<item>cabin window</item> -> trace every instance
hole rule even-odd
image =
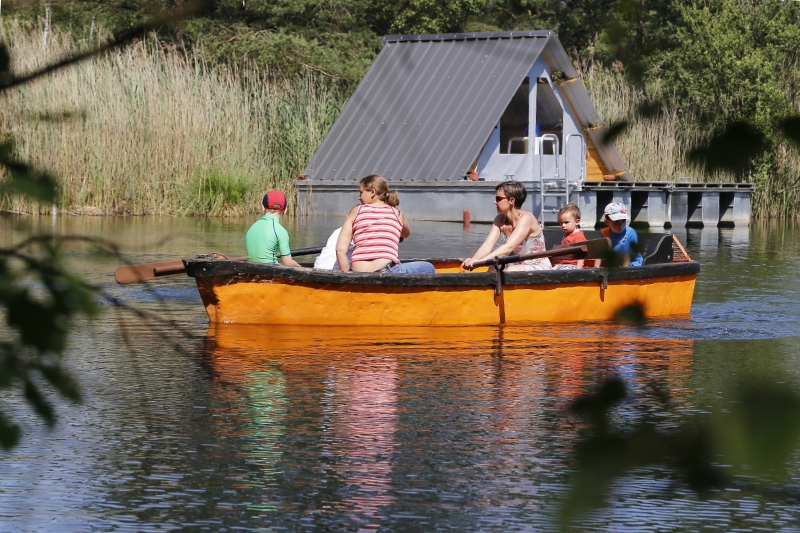
[[[536,105],[536,124],[537,136],[542,136],[546,134],[552,134],[556,136],[558,140],[559,152],[563,142],[563,119],[564,111],[549,82],[546,78],[537,78]],[[542,149],[544,155],[555,155],[556,151],[555,143],[550,136],[544,139],[541,145]]]
[[[529,79],[525,78],[502,115],[500,121],[500,154],[523,154],[528,152],[529,142],[529,98],[530,92]]]

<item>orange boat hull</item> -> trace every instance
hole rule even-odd
[[[500,297],[495,295],[495,288],[490,282],[480,286],[450,284],[417,286],[412,283],[379,284],[375,285],[338,283],[247,272],[221,276],[196,276],[199,291],[211,322],[286,325],[350,326],[463,326],[552,322],[604,321],[613,319],[621,308],[639,304],[647,318],[689,316],[697,274],[684,270],[675,274],[629,279],[608,279],[606,289],[600,281],[578,281],[530,282],[539,273],[529,273],[527,277],[507,275]],[[472,274],[442,274],[434,275],[445,282],[448,276],[494,276],[494,273]],[[337,279],[347,275],[339,273]]]

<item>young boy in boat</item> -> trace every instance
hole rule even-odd
[[[263,216],[252,225],[246,235],[247,261],[275,264],[278,264],[280,257],[280,263],[287,266],[300,266],[291,256],[290,242],[288,232],[280,223],[280,218],[285,214],[287,205],[286,198],[283,192],[273,190],[266,193],[262,200],[262,208]]]
[[[579,243],[587,240],[585,235],[579,228],[581,215],[580,210],[575,204],[570,203],[561,208],[558,213],[558,220],[564,236],[559,247],[564,247],[573,246]],[[557,256],[552,258],[553,268],[558,270],[577,269],[583,269],[585,260],[572,258],[571,256]]]
[[[610,240],[611,250],[619,259],[623,267],[632,267],[641,266],[643,261],[642,256],[639,252],[638,239],[638,234],[634,229],[627,225],[628,219],[628,214],[627,210],[623,204],[616,202],[612,202],[605,207],[604,214],[604,219],[607,225],[602,231],[603,236]]]

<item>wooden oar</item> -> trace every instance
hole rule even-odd
[[[554,249],[542,252],[536,252],[528,254],[512,255],[494,258],[473,263],[472,267],[475,268],[487,266],[496,266],[519,262],[537,258],[542,258],[573,254],[583,254],[583,259],[602,259],[604,255],[608,252],[609,247],[607,239],[603,238],[583,242],[578,245]]]
[[[118,267],[115,271],[115,279],[118,284],[125,284],[148,281],[181,275],[185,274],[185,270],[182,260],[157,262]],[[321,252],[323,247],[320,246],[316,247],[302,248],[290,251],[292,256],[299,256],[316,254]],[[234,261],[245,261],[247,257],[237,257],[228,259]]]

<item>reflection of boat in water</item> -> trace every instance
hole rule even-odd
[[[699,263],[691,261],[673,261],[671,237],[664,260],[635,268],[560,270],[529,272],[459,272],[460,260],[431,260],[437,268],[437,274],[357,274],[323,270],[294,268],[281,265],[208,259],[188,259],[184,261],[188,275],[194,277],[211,322],[356,326],[454,326],[609,320],[624,306],[640,304],[647,318],[689,315]]]
[[[542,482],[554,482],[546,464],[574,435],[577,421],[564,409],[608,375],[621,375],[633,391],[642,391],[653,385],[656,390],[671,391],[678,407],[687,405],[694,343],[690,340],[643,339],[615,324],[588,325],[578,328],[558,326],[399,327],[388,330],[361,328],[282,326],[210,323],[205,360],[212,377],[215,411],[216,431],[240,443],[242,457],[250,467],[243,470],[242,485],[260,487],[249,510],[259,512],[266,525],[290,527],[309,508],[323,509],[346,522],[348,531],[351,523],[380,523],[414,499],[413,491],[466,494],[466,504],[481,506],[468,498],[486,486],[486,478],[496,472],[527,472],[526,484],[546,473]],[[302,511],[291,514],[293,502],[302,502]],[[447,506],[447,500],[429,505]],[[280,507],[285,515],[271,512]]]
[[[671,388],[684,388],[686,384],[674,382],[670,376],[686,375],[692,363],[693,341],[683,339],[649,339],[632,336],[629,329],[613,324],[585,325],[576,330],[558,325],[459,327],[399,327],[385,333],[359,328],[289,326],[266,328],[258,325],[211,323],[208,330],[209,353],[214,371],[226,374],[248,374],[270,364],[295,375],[326,374],[329,365],[347,365],[359,360],[382,358],[401,359],[407,363],[431,365],[425,368],[439,368],[443,365],[467,369],[463,359],[478,357],[536,367],[536,373],[548,378],[562,376],[565,381],[557,389],[574,382],[609,374],[622,375],[631,372],[655,373]],[[404,363],[398,372],[410,371],[410,367]],[[310,380],[318,385],[319,377]]]

